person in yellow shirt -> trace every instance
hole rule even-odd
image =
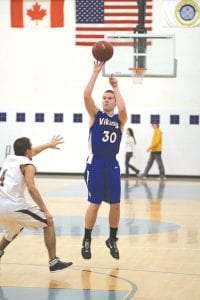
[[[159,127],[159,123],[155,122],[152,122],[152,126],[154,130],[154,132],[151,144],[147,149],[147,152],[150,152],[150,156],[143,174],[142,173],[142,178],[145,179],[155,160],[157,160],[156,161],[158,165],[160,177],[161,180],[165,180],[166,179],[165,175],[165,171],[161,155],[162,153],[162,132]]]

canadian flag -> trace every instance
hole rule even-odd
[[[11,27],[15,27],[19,28],[24,27],[64,27],[64,0],[41,0],[43,1],[37,0],[10,0],[11,16]]]

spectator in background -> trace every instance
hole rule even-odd
[[[152,126],[154,130],[154,133],[152,139],[151,145],[147,148],[147,152],[150,152],[150,156],[145,169],[142,175],[142,178],[145,179],[155,160],[157,160],[156,161],[158,165],[160,177],[158,177],[162,180],[164,180],[166,179],[165,175],[165,171],[161,155],[162,153],[162,132],[159,127],[159,123],[157,122],[152,122]]]
[[[125,174],[127,178],[129,175],[129,169],[130,169],[136,173],[136,175],[138,175],[140,171],[135,167],[131,164],[130,163],[131,158],[134,157],[134,148],[136,144],[136,141],[133,130],[131,128],[127,128],[126,133],[125,149]]]

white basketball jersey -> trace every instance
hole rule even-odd
[[[18,208],[19,210],[22,205],[24,208],[24,203],[26,202],[24,197],[25,183],[24,176],[22,173],[20,166],[30,164],[34,164],[27,157],[23,156],[9,155],[4,162],[0,172],[0,207],[5,206],[10,204],[13,209],[13,205],[16,205],[17,210]]]

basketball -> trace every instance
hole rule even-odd
[[[92,48],[92,53],[94,57],[97,61],[104,62],[108,60],[113,56],[113,52],[114,52],[112,44],[110,42],[103,40],[100,41],[94,44],[94,46]]]

